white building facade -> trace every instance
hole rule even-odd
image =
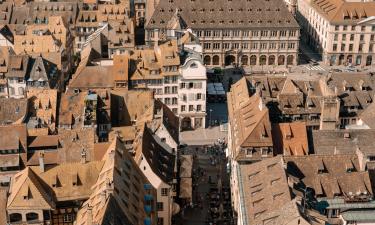
[[[179,88],[178,93],[179,97],[178,102],[178,115],[180,118],[180,123],[181,129],[194,129],[205,128],[206,108],[206,83],[207,85],[206,69],[201,60],[200,55],[193,53],[188,56],[184,63],[180,68],[181,75],[178,82]]]

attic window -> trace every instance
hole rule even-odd
[[[270,20],[268,20],[267,23],[272,23],[272,21]]]
[[[271,11],[271,9],[269,8],[267,8],[266,11]]]
[[[249,7],[248,12],[251,12],[253,10],[250,8]]]
[[[222,20],[218,22],[221,24],[223,24],[225,22]]]
[[[191,23],[194,24],[197,22],[194,20],[192,20]]]
[[[350,139],[350,133],[344,133],[344,139]]]
[[[224,11],[223,8],[220,8],[219,11],[222,12]]]
[[[230,20],[229,23],[232,24],[235,22],[232,20]]]
[[[275,12],[276,11],[280,11],[280,8],[276,8]]]
[[[201,23],[204,24],[205,22],[205,20],[202,20]]]
[[[210,9],[210,12],[214,12],[214,9]]]
[[[229,12],[233,12],[233,9],[231,8],[229,8]]]
[[[192,12],[195,12],[197,10],[194,8],[192,8]]]
[[[239,8],[238,11],[241,12],[244,10],[241,8]]]
[[[262,10],[263,9],[259,8],[258,7],[257,12],[261,12]]]
[[[263,22],[260,20],[256,21],[260,24]]]
[[[160,9],[160,12],[164,12],[164,9]]]

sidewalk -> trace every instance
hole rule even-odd
[[[216,126],[210,128],[194,130],[192,131],[184,131],[180,133],[180,141],[185,144],[190,145],[212,145],[217,139],[222,138],[227,138],[227,133],[226,131],[222,131],[220,130],[220,126]]]

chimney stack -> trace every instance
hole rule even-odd
[[[44,172],[45,171],[44,156],[44,152],[40,152],[39,155],[39,164],[41,172]]]
[[[81,154],[81,163],[84,164],[87,162],[86,159],[86,150],[84,149],[82,149]]]

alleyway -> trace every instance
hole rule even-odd
[[[196,146],[188,146],[183,151],[184,154],[191,154],[196,156],[194,160],[193,169],[193,207],[186,207],[183,211],[180,216],[179,224],[189,225],[220,224],[230,224],[231,208],[230,200],[229,177],[226,171],[226,160],[224,150],[224,146],[219,144],[214,147]]]

